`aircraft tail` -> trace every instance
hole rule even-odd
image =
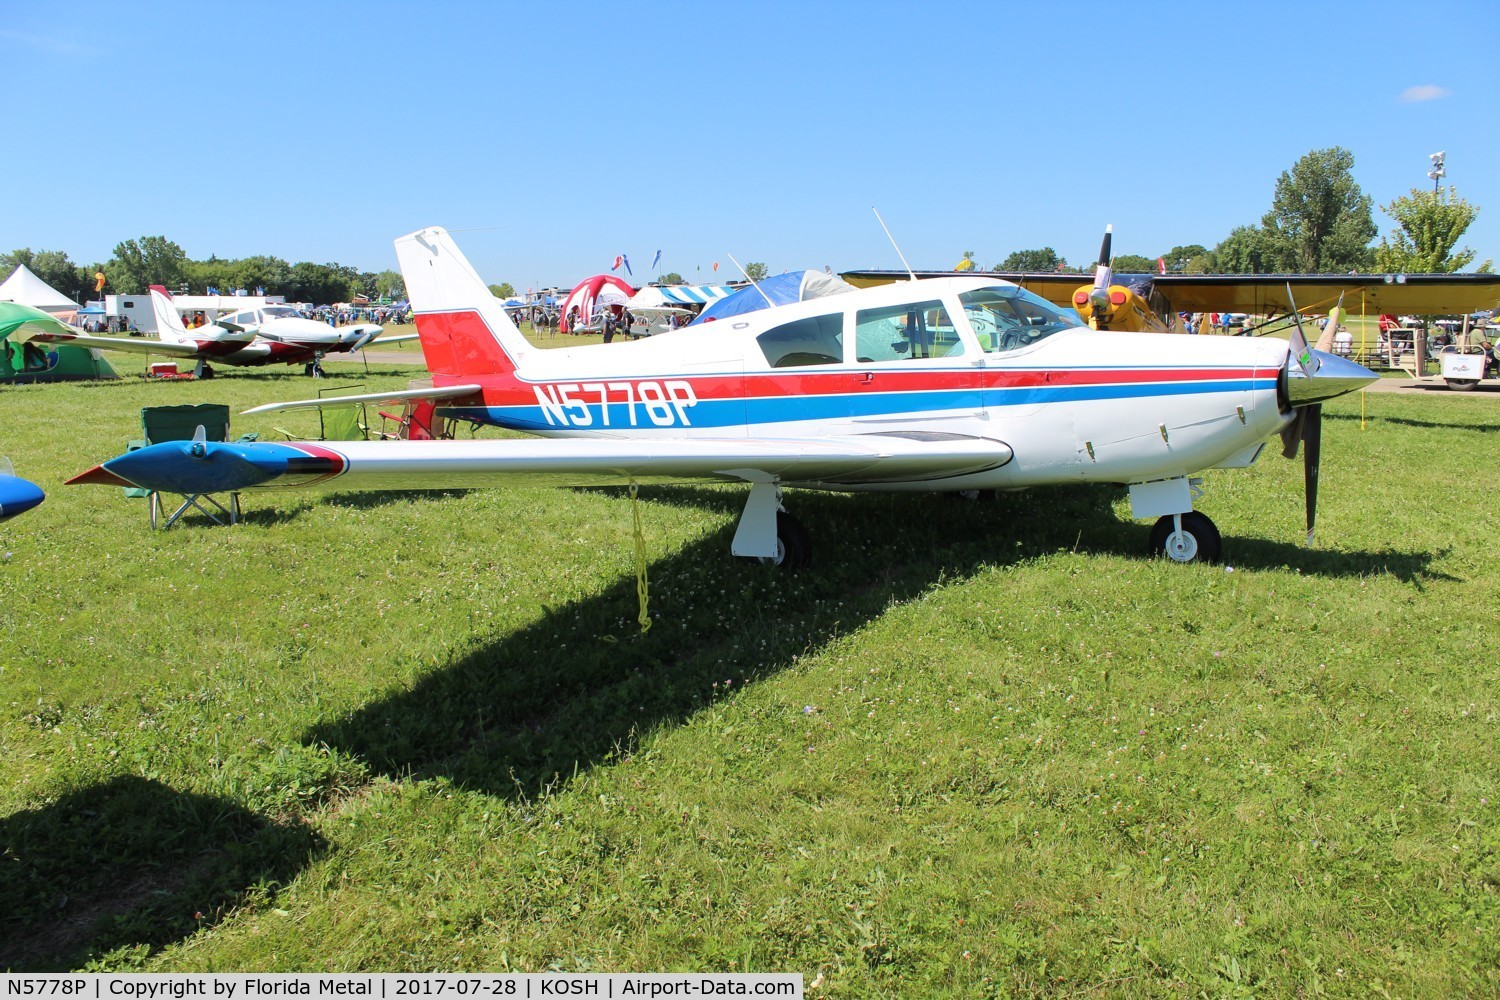
[[[509,374],[515,370],[533,348],[506,314],[499,299],[494,296],[443,227],[432,227],[395,239],[395,248],[429,370],[437,377],[471,380],[480,376]]]
[[[161,285],[153,285],[149,288],[159,339],[164,342],[179,343],[188,343],[192,341],[171,299],[170,293]]]

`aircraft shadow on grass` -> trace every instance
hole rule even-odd
[[[164,946],[218,921],[253,889],[287,881],[324,845],[303,823],[277,823],[217,797],[182,792],[147,778],[123,776],[67,794],[51,804],[0,817],[0,968],[12,971],[61,971],[79,968],[121,946]]]
[[[1357,422],[1364,420],[1372,423],[1377,422],[1426,429],[1441,429],[1471,431],[1486,433],[1500,431],[1500,422],[1480,423],[1455,423],[1427,421],[1395,416],[1375,415],[1363,417],[1351,414],[1332,414],[1324,413],[1324,420]]]
[[[639,633],[636,579],[627,575],[597,596],[547,609],[536,623],[481,646],[398,693],[317,725],[302,738],[362,757],[374,771],[393,778],[446,776],[465,787],[506,798],[535,796],[557,787],[560,779],[630,752],[638,737],[666,725],[676,725],[708,705],[730,680],[736,686],[787,670],[799,658],[878,618],[894,603],[912,600],[936,584],[961,581],[981,571],[1068,550],[1135,556],[1146,551],[1146,525],[1122,525],[1110,511],[1117,493],[1106,486],[1006,494],[992,501],[950,502],[928,495],[884,495],[856,499],[798,494],[797,512],[814,536],[814,570],[791,574],[727,556],[731,527],[712,533],[649,565],[652,629]],[[1237,568],[1301,567],[1304,573],[1353,578],[1384,572],[1421,579],[1430,558],[1409,552],[1323,553],[1288,544],[1230,541]],[[672,503],[737,508],[724,491],[678,488],[650,493]]]

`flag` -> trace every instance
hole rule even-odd
[[[954,266],[953,270],[962,272],[972,270],[974,266],[974,262],[971,258],[965,257]]]
[[[712,265],[712,270],[716,272],[719,268],[719,264],[716,260]]]
[[[617,255],[611,268],[612,271],[617,271],[621,266],[623,262],[623,255]]]
[[[206,295],[219,295],[219,289],[214,286],[206,286]]]
[[[94,276],[96,293],[101,292],[105,285],[106,281],[105,274],[101,271],[96,271]]]
[[[619,259],[623,264],[628,274],[633,278],[633,272],[631,269],[628,259],[628,255],[621,254]]]
[[[657,250],[656,252],[649,270],[654,270],[659,262],[662,254],[662,250]]]
[[[1163,257],[1159,257],[1156,261],[1159,275],[1165,275],[1167,272],[1165,261]]]

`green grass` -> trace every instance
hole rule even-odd
[[[256,371],[204,382],[37,386],[0,390],[0,450],[50,494],[44,507],[4,525],[0,567],[0,967],[176,970],[506,969],[802,971],[824,996],[1371,994],[1438,996],[1500,992],[1499,600],[1492,518],[1500,408],[1493,400],[1376,394],[1328,406],[1318,547],[1301,548],[1301,467],[1270,454],[1252,469],[1210,473],[1202,506],[1224,531],[1226,565],[1178,567],[1142,558],[1148,526],[1128,521],[1122,492],[1101,488],[1044,490],[968,504],[936,497],[788,495],[818,546],[816,570],[792,577],[727,555],[742,492],[728,488],[643,490],[653,628],[638,628],[630,501],[619,490],[488,490],[385,494],[250,494],[244,525],[148,532],[143,506],[109,489],[58,485],[136,437],[140,406],[166,402],[254,403],[312,395],[308,379]],[[314,431],[315,416],[236,417],[235,432]],[[373,391],[424,374],[396,364],[351,377]]]

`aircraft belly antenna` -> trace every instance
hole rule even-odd
[[[877,209],[872,205],[872,211],[876,216],[906,270],[907,270],[911,280],[917,280],[916,276],[903,254],[898,245]]]
[[[738,261],[734,256],[726,252],[726,254],[729,258],[744,275],[762,296],[770,307],[775,307],[776,303],[772,301],[767,293],[760,287],[758,283]]]

